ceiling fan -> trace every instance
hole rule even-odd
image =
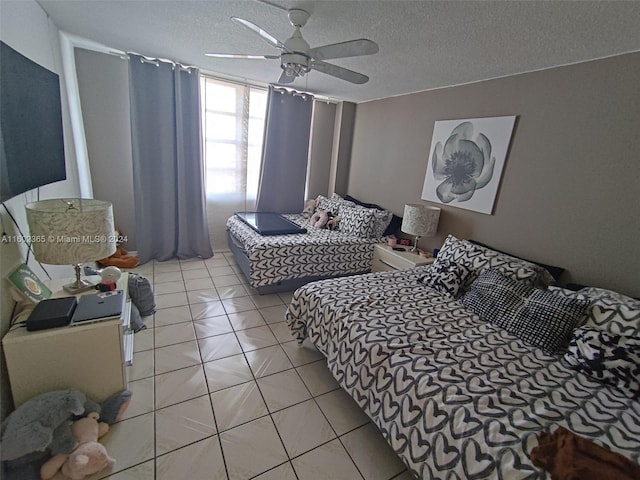
[[[291,83],[298,77],[302,77],[312,69],[347,81],[356,84],[363,84],[370,80],[368,76],[324,61],[323,60],[374,54],[379,50],[377,43],[367,39],[359,39],[312,48],[303,38],[300,29],[305,26],[309,18],[309,13],[301,9],[290,9],[288,13],[289,20],[295,29],[291,37],[283,43],[257,25],[245,19],[237,17],[230,17],[233,21],[247,28],[262,38],[265,42],[281,51],[280,55],[253,55],[241,54],[207,53],[205,55],[218,58],[249,59],[280,59],[281,67],[283,71],[278,81],[281,84]]]

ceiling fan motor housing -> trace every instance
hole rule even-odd
[[[285,72],[287,76],[294,77],[302,76],[310,71],[310,59],[305,55],[298,53],[283,53],[281,56],[281,67]]]

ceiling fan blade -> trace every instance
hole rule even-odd
[[[260,27],[253,23],[245,19],[237,17],[231,17],[232,21],[233,21],[249,29],[255,33],[259,36],[270,45],[283,51],[289,52],[289,49],[280,41],[272,35],[264,30]]]
[[[295,79],[295,77],[293,77],[286,75],[287,74],[283,71],[277,82],[279,84],[283,84],[292,83]]]
[[[363,84],[370,80],[368,76],[355,72],[351,70],[321,61],[315,61],[312,62],[311,68],[332,76],[357,84]]]
[[[280,59],[279,55],[264,55],[242,54],[237,54],[215,53],[205,53],[205,56],[217,58],[242,59]]]
[[[326,45],[310,49],[308,54],[312,59],[320,60],[340,58],[376,54],[379,50],[378,45],[373,41],[366,39],[358,39],[354,40]]]

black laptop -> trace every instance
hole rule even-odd
[[[71,326],[95,322],[120,316],[124,303],[124,295],[123,290],[112,290],[114,291],[83,295],[79,297],[78,303],[71,320]]]
[[[254,230],[262,235],[279,235],[290,234],[307,233],[306,229],[299,226],[286,218],[281,214],[269,212],[235,212],[237,216]]]

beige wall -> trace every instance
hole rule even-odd
[[[420,246],[430,249],[439,246],[447,234],[478,240],[525,257],[567,268],[564,280],[609,288],[640,297],[640,256],[636,250],[640,236],[640,201],[638,183],[640,179],[640,135],[640,52],[612,58],[456,87],[379,100],[357,105],[348,192],[355,197],[381,204],[401,215],[404,203],[420,201],[434,122],[439,120],[508,115],[518,116],[493,215],[485,215],[447,205],[443,207],[438,237],[421,239]]]
[[[124,247],[128,250],[136,250],[136,242],[131,135],[128,87],[128,62],[117,56],[76,48],[75,53],[76,66],[94,198],[112,202],[113,206],[115,226],[129,239]]]

